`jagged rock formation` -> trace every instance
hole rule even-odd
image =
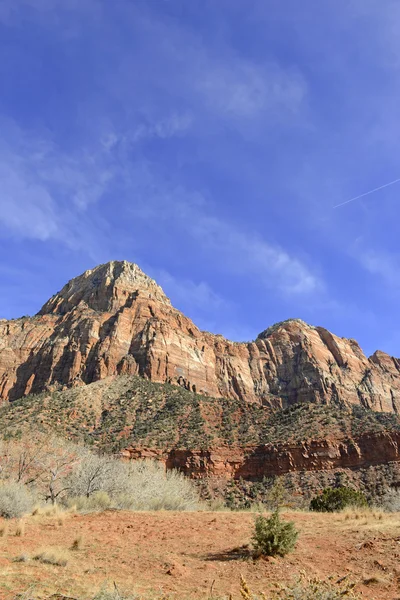
[[[49,300],[35,317],[0,322],[0,399],[4,402],[14,400],[28,394],[56,388],[83,385],[115,374],[136,374],[154,381],[175,383],[209,396],[233,398],[260,403],[267,407],[280,408],[299,402],[320,402],[344,405],[359,404],[377,411],[400,412],[400,361],[380,351],[368,359],[355,341],[337,337],[321,327],[314,327],[296,319],[277,324],[263,332],[251,343],[233,343],[219,336],[200,331],[193,322],[173,307],[161,288],[135,265],[125,262],[110,262],[85,273],[69,282],[61,291]]]

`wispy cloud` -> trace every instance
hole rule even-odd
[[[21,17],[21,11],[23,11],[26,18],[31,19],[41,18],[52,19],[53,24],[57,24],[65,28],[66,24],[62,22],[61,13],[65,14],[78,12],[79,14],[90,13],[93,18],[101,12],[101,3],[94,0],[68,0],[68,3],[63,0],[2,0],[0,4],[0,21],[9,24],[14,24]]]
[[[234,272],[257,277],[264,287],[269,289],[274,288],[285,294],[306,294],[315,292],[322,289],[322,283],[316,275],[300,260],[282,248],[261,237],[259,234],[241,230],[234,225],[215,217],[210,217],[204,214],[196,214],[190,229],[194,236],[227,267]]]
[[[300,72],[281,69],[278,65],[268,64],[259,66],[240,60],[233,60],[225,64],[219,65],[206,69],[200,76],[196,85],[199,91],[204,97],[209,109],[217,111],[226,117],[254,118],[269,112],[273,114],[279,112],[297,112],[305,97],[307,89],[306,83]]]
[[[298,257],[247,228],[240,228],[228,218],[224,219],[215,215],[214,205],[198,192],[188,192],[181,187],[171,187],[166,181],[160,180],[156,173],[151,173],[146,169],[134,173],[136,189],[135,195],[136,200],[130,209],[135,218],[146,220],[149,227],[161,228],[170,227],[172,231],[179,230],[189,237],[199,250],[211,258],[214,266],[241,276],[256,278],[263,287],[287,295],[304,295],[323,291],[324,284],[320,277]]]
[[[52,239],[75,246],[79,213],[86,210],[91,203],[96,202],[103,196],[115,173],[113,164],[106,153],[100,150],[90,151],[81,150],[75,154],[68,154],[58,147],[45,132],[41,134],[24,131],[12,121],[2,119],[2,138],[0,142],[0,176],[2,183],[0,198],[0,222],[3,227],[2,234],[44,241]]]
[[[360,264],[365,269],[371,274],[378,277],[386,286],[392,290],[399,290],[400,286],[400,257],[393,253],[388,253],[382,250],[378,251],[371,249],[364,250],[360,250],[357,254],[356,257]]]
[[[166,139],[186,134],[192,124],[193,118],[188,112],[181,114],[175,112],[171,116],[158,120],[141,123],[136,127],[129,138],[129,142],[134,143],[144,140],[153,139]]]
[[[227,302],[211,288],[209,284],[203,281],[198,282],[185,278],[181,279],[175,276],[163,269],[152,270],[152,274],[168,295],[174,298],[174,302],[177,307],[181,306],[186,308],[190,307],[195,310],[200,310],[204,312],[211,313],[227,305]]]

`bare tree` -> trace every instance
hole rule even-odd
[[[27,485],[34,483],[41,477],[43,470],[42,463],[47,451],[45,437],[38,435],[34,440],[25,438],[21,440],[10,440],[1,442],[0,447],[0,472],[2,478],[10,480]]]
[[[40,480],[40,485],[45,500],[54,504],[65,495],[70,490],[69,479],[74,468],[78,466],[81,460],[82,449],[81,448],[63,440],[53,437],[48,440],[47,452],[42,459],[42,463],[43,471]]]
[[[88,498],[96,492],[104,491],[111,495],[127,491],[129,486],[128,471],[127,465],[112,457],[96,455],[88,452],[82,458],[81,462],[71,474],[70,480],[70,493],[74,496],[84,496]]]

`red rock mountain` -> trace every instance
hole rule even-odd
[[[52,297],[34,317],[0,321],[0,398],[3,402],[12,401],[27,394],[55,388],[83,385],[116,374],[137,374],[158,382],[169,381],[209,396],[237,398],[279,408],[298,402],[320,402],[344,404],[359,404],[377,411],[400,412],[400,360],[379,351],[367,359],[356,341],[337,337],[322,327],[314,327],[295,319],[274,325],[260,334],[255,341],[248,343],[233,343],[218,335],[200,331],[193,322],[173,307],[161,288],[136,265],[123,261],[101,265],[70,281],[59,293]]]

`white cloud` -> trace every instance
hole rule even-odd
[[[359,252],[357,258],[360,263],[370,274],[378,276],[389,288],[399,288],[400,282],[400,257],[382,251],[378,252],[370,249]]]
[[[14,235],[23,238],[38,239],[44,241],[57,235],[59,231],[56,207],[51,196],[45,186],[41,184],[40,179],[36,174],[35,167],[38,161],[38,150],[35,154],[29,143],[25,148],[21,141],[19,130],[13,126],[9,132],[15,141],[15,146],[6,142],[7,130],[3,127],[3,137],[0,143],[0,179],[1,183],[0,200],[0,222],[2,226],[3,233]]]
[[[8,165],[2,163],[0,158],[0,177],[2,189],[0,193],[0,223],[7,233],[23,238],[38,239],[44,241],[57,236],[59,231],[58,222],[54,205],[52,199],[45,188],[35,183],[26,180],[24,174]]]
[[[190,127],[192,122],[192,118],[190,114],[186,113],[182,114],[174,113],[171,116],[151,122],[145,123],[140,123],[129,138],[129,142],[136,143],[143,140],[156,138],[161,139],[166,139],[184,135]]]
[[[84,106],[80,109],[94,126],[92,147],[66,154],[45,136],[43,140],[31,139],[19,130],[17,136],[7,136],[0,148],[0,162],[6,170],[16,164],[7,192],[0,200],[0,208],[4,207],[3,226],[16,235],[41,239],[58,239],[70,244],[75,243],[77,215],[102,198],[116,177],[124,181],[126,197],[137,197],[135,191],[140,183],[136,180],[145,161],[143,156],[135,156],[136,164],[128,150],[130,145],[149,139],[163,139],[183,135],[192,128],[196,120],[206,132],[229,119],[234,128],[241,122],[247,136],[250,120],[263,130],[268,122],[275,123],[277,115],[299,112],[307,92],[306,82],[298,71],[267,61],[257,64],[240,57],[222,39],[216,46],[208,47],[200,36],[169,20],[160,21],[156,12],[151,20],[141,15],[140,24],[147,35],[141,39],[141,50],[154,68],[143,73],[137,57],[130,54],[130,49],[120,55],[115,64],[123,64],[120,70],[104,73],[102,92],[109,104],[119,111],[117,121],[102,129],[96,120],[104,105]],[[180,223],[197,245],[217,263],[231,272],[258,278],[266,289],[276,289],[285,294],[313,293],[322,288],[321,282],[306,264],[296,256],[260,235],[213,215],[213,206],[199,194],[173,188],[150,173],[136,214],[150,227],[161,218]],[[42,18],[50,15],[49,24],[57,17],[57,25],[63,28],[62,14],[81,6],[84,11],[94,3],[88,1],[65,3],[59,0],[20,0],[15,6],[41,12]],[[140,121],[137,116],[154,96],[158,91],[181,110],[157,109]],[[188,284],[185,293],[206,302],[218,302],[205,284]],[[113,41],[120,33],[104,20],[111,57],[115,58]],[[138,91],[132,87],[132,72],[138,71]],[[139,15],[140,10],[131,9],[127,14],[127,21]],[[138,98],[142,86],[146,87],[146,93]],[[28,231],[26,214],[32,224]],[[152,206],[152,199],[156,198],[156,211]],[[195,134],[202,136],[204,132],[199,130]],[[156,46],[154,40],[163,40]],[[28,187],[34,194],[25,192]]]
[[[66,154],[59,148],[44,134],[40,137],[21,130],[14,122],[2,120],[2,138],[0,142],[0,178],[1,182],[0,203],[0,221],[3,235],[12,235],[22,238],[44,240],[54,239],[69,244],[77,243],[74,226],[78,224],[78,213],[101,198],[115,174],[113,165],[105,153],[100,151],[88,153],[80,152],[75,155]]]
[[[146,221],[149,227],[178,228],[191,237],[199,250],[206,253],[214,265],[237,275],[255,277],[265,289],[277,289],[281,294],[294,295],[309,294],[323,291],[324,285],[318,276],[301,260],[283,248],[248,230],[239,228],[238,225],[213,215],[213,207],[200,193],[189,193],[181,188],[170,188],[166,181],[160,181],[155,174],[145,170],[134,172],[132,184],[136,186],[134,195],[135,201],[130,210],[135,217]]]
[[[198,309],[208,312],[218,309],[226,305],[226,301],[214,291],[211,288],[206,282],[202,281],[197,283],[190,279],[179,279],[174,276],[165,270],[153,271],[154,277],[168,295],[172,298],[176,306],[191,307],[191,309]]]
[[[196,87],[204,97],[209,108],[230,117],[252,118],[266,112],[297,112],[303,102],[307,89],[306,82],[299,72],[285,70],[275,65],[268,65],[260,66],[240,60],[230,60],[223,64],[213,66],[209,65],[200,76],[197,82]]]
[[[322,288],[321,282],[300,260],[280,247],[269,242],[257,234],[246,231],[242,231],[230,223],[204,215],[198,215],[193,220],[192,231],[198,240],[207,246],[209,250],[234,272],[254,276],[266,287],[270,289],[276,287],[285,294],[301,294],[314,292]]]

